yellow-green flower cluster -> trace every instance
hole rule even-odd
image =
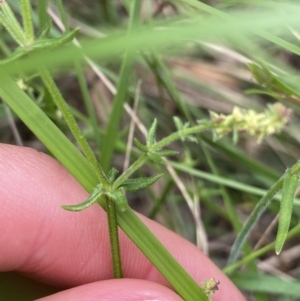
[[[239,132],[246,132],[251,135],[255,137],[259,144],[266,136],[271,135],[275,133],[279,133],[283,128],[289,121],[291,117],[292,111],[279,103],[276,103],[268,106],[268,109],[261,113],[258,113],[253,110],[243,110],[237,107],[234,108],[232,114],[228,115],[218,114],[214,112],[210,112],[211,116],[211,120],[214,125],[214,134],[216,139],[220,138],[227,134],[232,132],[236,139]]]
[[[203,280],[202,285],[203,290],[205,294],[206,294],[210,301],[211,299],[212,301],[211,296],[218,290],[218,286],[220,283],[220,281],[214,278],[212,278],[208,280]]]

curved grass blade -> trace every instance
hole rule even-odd
[[[293,208],[293,202],[295,193],[298,186],[298,175],[292,175],[291,170],[287,170],[283,183],[282,196],[280,207],[279,220],[278,230],[276,238],[275,247],[276,255],[280,254],[281,251],[286,239],[290,224],[291,217]]]
[[[238,235],[232,247],[230,255],[228,260],[228,264],[232,264],[237,258],[239,253],[251,230],[257,221],[265,210],[269,205],[272,200],[274,195],[281,189],[283,182],[284,176],[282,176],[267,192],[260,200],[256,205],[242,229]]]

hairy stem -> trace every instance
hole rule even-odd
[[[107,196],[105,196],[106,202],[106,208],[108,220],[110,243],[112,257],[112,261],[114,278],[121,278],[123,277],[121,261],[120,248],[118,230],[117,217],[116,206],[115,201],[110,198]]]
[[[30,0],[21,0],[21,9],[23,22],[24,32],[25,30],[26,43],[30,45],[34,40],[34,31],[31,12],[31,7]]]
[[[49,91],[56,105],[63,115],[71,131],[77,142],[80,146],[85,155],[93,167],[94,170],[97,174],[100,182],[107,190],[110,186],[108,182],[104,172],[101,167],[98,163],[94,155],[83,134],[79,128],[67,104],[63,98],[52,77],[46,69],[42,68],[40,72],[42,79],[45,85]]]

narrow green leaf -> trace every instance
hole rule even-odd
[[[154,153],[160,156],[173,156],[178,154],[180,152],[173,150],[168,149],[165,149],[157,151]]]
[[[56,127],[29,97],[26,93],[19,88],[16,83],[0,69],[1,80],[0,91],[0,95],[45,145],[51,152],[73,175],[81,184],[83,187],[89,191],[95,186],[98,180],[95,172],[87,160],[61,132]],[[141,221],[130,208],[124,212],[118,212],[118,222],[121,228],[158,269],[165,278],[176,290],[181,297],[186,301],[203,300],[208,300],[202,289],[166,249]],[[105,209],[106,207],[102,200],[97,202]],[[146,155],[141,156],[145,159]]]
[[[136,191],[150,186],[156,182],[159,178],[163,176],[163,173],[150,177],[143,177],[139,178],[129,179],[123,182],[121,186],[123,188],[127,191]]]
[[[147,152],[148,151],[148,147],[140,142],[137,138],[134,138],[134,141],[136,146],[139,150],[143,152]]]
[[[273,185],[260,200],[256,205],[252,212],[251,213],[248,219],[239,233],[232,247],[230,255],[228,260],[228,264],[231,264],[236,261],[237,258],[241,249],[245,242],[251,230],[267,207],[268,207],[272,200],[275,194],[281,189],[283,182],[283,177],[281,177],[277,182],[273,184]]]
[[[62,208],[69,211],[79,211],[83,210],[97,202],[102,195],[103,193],[102,185],[97,185],[87,200],[82,203],[75,205],[62,205]]]
[[[155,153],[149,153],[151,152],[147,153],[148,158],[155,163],[160,164],[164,164],[166,163],[163,158],[159,156],[159,155]]]
[[[42,27],[41,28],[40,32],[38,34],[38,39],[43,38],[45,38],[48,34],[49,33],[51,28],[53,24],[52,25],[52,20],[49,18],[48,18],[44,21],[46,22],[44,26]]]
[[[279,221],[278,230],[276,238],[275,249],[277,256],[281,251],[286,239],[290,224],[291,217],[293,209],[293,203],[295,192],[298,186],[298,176],[292,175],[291,170],[287,170],[283,183],[282,193],[282,197],[280,206]]]
[[[29,128],[41,141],[49,150],[72,174],[81,184],[86,190],[91,191],[96,186],[98,182],[96,174],[90,163],[86,159],[71,142],[57,127],[36,104],[16,83],[15,81],[0,70],[1,85],[0,86],[0,96]]]
[[[120,172],[115,168],[114,167],[110,169],[107,175],[108,179],[109,182],[112,183],[113,183],[114,179],[115,181],[116,175]]]
[[[70,42],[74,39],[76,35],[79,30],[80,29],[76,28],[75,29],[71,31],[63,36],[59,38],[53,39],[41,39],[37,41],[32,45],[31,46],[30,50],[44,50],[48,49],[48,50],[62,46]]]
[[[173,116],[173,120],[179,133],[181,141],[185,141],[185,140],[187,137],[183,135],[182,134],[182,130],[186,129],[189,125],[188,123],[182,124],[184,123],[180,120],[181,119],[175,116],[174,118]]]
[[[38,14],[39,24],[39,28],[43,28],[42,29],[47,26],[48,23],[52,21],[51,20],[48,15],[47,12],[48,0],[40,0],[36,3],[38,4]]]
[[[179,131],[182,130],[183,126],[183,124],[180,118],[176,116],[175,117],[174,115],[173,120],[178,131],[179,129]]]
[[[278,294],[292,296],[296,299],[279,299],[282,300],[295,300],[299,298],[300,294],[300,280],[292,280],[276,276],[254,273],[247,271],[247,273],[243,272],[237,272],[230,276],[230,278],[239,288],[252,292],[250,293],[257,292],[264,292],[272,294]]]
[[[118,222],[122,229],[129,237],[156,267],[168,281],[172,287],[174,287],[183,300],[190,301],[207,301],[210,299],[204,293],[202,289],[178,262],[167,250],[163,245],[147,227],[140,220],[130,207],[124,212],[118,212]],[[130,231],[131,229],[135,229],[135,231]]]
[[[128,88],[130,85],[130,80],[132,72],[132,68],[134,60],[136,54],[130,53],[130,51],[125,48],[125,53],[121,68],[120,75],[117,88],[117,93],[114,98],[113,103],[112,111],[109,117],[109,120],[104,138],[102,143],[101,154],[100,162],[103,167],[104,171],[108,170],[110,165],[118,135],[123,111],[123,107],[124,103],[128,100]],[[142,1],[140,0],[132,1],[131,2],[130,18],[127,32],[124,36],[129,37],[132,35],[132,29],[133,25],[139,24],[139,18],[141,5]]]
[[[181,141],[185,141],[185,140],[193,142],[198,143],[198,142],[197,138],[192,135],[185,135],[181,132],[184,132],[182,131],[189,128],[189,122],[187,122],[183,124],[181,120],[177,117],[173,117],[174,122],[179,133]]]
[[[155,118],[148,132],[147,137],[147,146],[149,147],[155,144],[155,138],[157,126],[157,119]]]
[[[196,137],[192,135],[189,135],[185,137],[187,141],[194,142],[194,143],[198,143],[198,141]]]
[[[260,66],[254,63],[252,63],[248,65],[248,67],[250,70],[252,74],[258,83],[264,87],[266,87],[269,85],[272,78],[273,77],[271,73],[268,69],[263,66]]]
[[[9,57],[5,59],[0,61],[0,65],[2,65],[10,63],[28,54],[33,51],[48,49],[51,49],[62,45],[72,40],[78,31],[78,29],[75,29],[69,34],[61,38],[55,39],[41,39],[36,42],[30,46],[30,48],[19,47]]]

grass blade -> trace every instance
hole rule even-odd
[[[128,94],[128,88],[132,70],[133,60],[133,55],[128,51],[126,51],[123,61],[121,69],[119,82],[117,88],[117,93],[114,99],[113,104],[112,112],[111,112],[105,136],[102,143],[102,150],[100,162],[102,167],[103,167],[104,171],[108,171],[113,153],[116,141],[118,139],[118,135],[120,123],[122,117],[123,107],[124,102],[126,102]],[[132,5],[131,18],[129,21],[128,34],[130,36],[132,24],[136,23],[139,17],[141,2],[141,0],[135,0]]]
[[[292,175],[291,170],[287,170],[283,183],[281,203],[280,205],[279,220],[278,230],[276,238],[275,247],[276,255],[280,254],[281,251],[286,239],[290,224],[291,217],[293,209],[293,202],[295,193],[298,186],[298,176]]]

